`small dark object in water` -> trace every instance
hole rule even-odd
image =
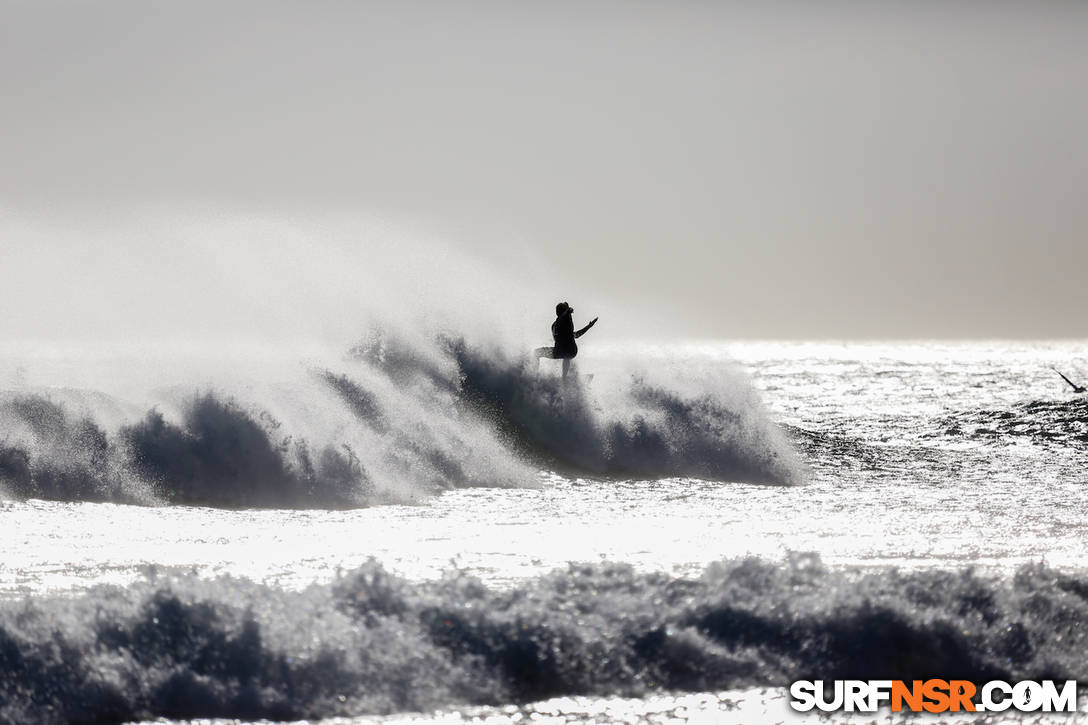
[[[1052,368],[1060,377],[1072,387],[1074,393],[1086,393],[1086,388],[1082,386],[1078,386],[1058,370]]]

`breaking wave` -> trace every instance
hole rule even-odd
[[[446,489],[465,486],[536,486],[543,468],[574,475],[642,477],[689,476],[713,480],[784,484],[800,480],[800,467],[782,432],[769,421],[753,391],[740,377],[713,360],[700,380],[697,371],[652,373],[625,362],[600,370],[591,384],[536,370],[534,361],[504,351],[438,335],[413,339],[374,333],[345,356],[299,362],[262,380],[262,360],[234,366],[222,380],[210,375],[163,389],[159,378],[151,393],[51,387],[0,392],[0,491],[17,498],[238,507],[353,507],[384,502],[410,501]]]
[[[455,571],[436,582],[415,583],[393,576],[374,561],[329,584],[294,593],[238,579],[154,578],[126,589],[99,587],[79,597],[0,603],[0,722],[117,722],[134,719],[216,717],[295,719],[424,710],[453,705],[520,703],[561,695],[640,696],[657,691],[701,691],[756,686],[783,686],[796,679],[1070,679],[1088,676],[1083,654],[1088,643],[1088,579],[1031,564],[1007,578],[981,576],[971,570],[902,572],[887,569],[863,573],[826,570],[813,555],[795,555],[785,565],[753,559],[720,562],[692,580],[638,572],[625,565],[576,565],[501,592]]]

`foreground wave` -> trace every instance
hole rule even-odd
[[[393,576],[372,562],[330,584],[293,593],[236,579],[151,578],[126,590],[101,586],[79,597],[0,603],[0,722],[118,722],[132,719],[218,717],[289,719],[426,710],[450,705],[520,703],[560,695],[643,695],[657,691],[700,691],[755,686],[782,686],[795,679],[840,678],[925,679],[931,677],[972,679],[1085,678],[1088,673],[1083,654],[1088,643],[1088,577],[1066,575],[1040,565],[1026,566],[1010,578],[989,578],[967,571],[842,573],[828,570],[808,554],[779,565],[751,558],[714,564],[694,580],[639,573],[624,565],[577,565],[500,592],[454,571],[438,582],[414,583]]]
[[[734,374],[721,374],[700,385],[622,368],[599,375],[591,387],[537,371],[528,359],[438,336],[412,340],[376,334],[341,359],[297,367],[295,378],[258,388],[249,380],[205,387],[180,385],[133,414],[123,397],[92,390],[11,391],[0,395],[0,490],[11,497],[130,503],[171,503],[236,507],[355,507],[379,502],[410,501],[435,492],[461,486],[535,486],[541,467],[580,475],[642,477],[684,476],[763,483],[792,483],[800,478],[799,466],[783,435],[770,423],[751,389]]]

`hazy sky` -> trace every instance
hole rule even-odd
[[[107,217],[142,208],[229,208],[252,214],[376,214],[424,222],[486,260],[517,260],[524,249],[551,264],[527,276],[553,274],[556,298],[642,300],[632,310],[653,306],[674,326],[643,332],[711,337],[1088,337],[1088,2],[456,2],[25,2],[0,4],[0,212],[22,221]],[[9,225],[0,261],[9,276],[23,274]],[[0,290],[0,301],[17,315],[19,300]],[[618,327],[638,331],[637,318]]]

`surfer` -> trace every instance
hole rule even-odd
[[[538,361],[543,358],[554,359],[559,359],[563,361],[562,375],[565,379],[570,369],[571,360],[577,355],[578,349],[575,340],[594,326],[599,318],[595,318],[584,327],[575,331],[572,316],[574,310],[566,301],[556,304],[556,320],[551,324],[554,346],[537,348],[535,352]]]
[[[1079,386],[1074,383],[1062,373],[1056,369],[1052,368],[1061,378],[1073,388],[1073,392],[1078,394],[1087,392],[1085,386]]]

